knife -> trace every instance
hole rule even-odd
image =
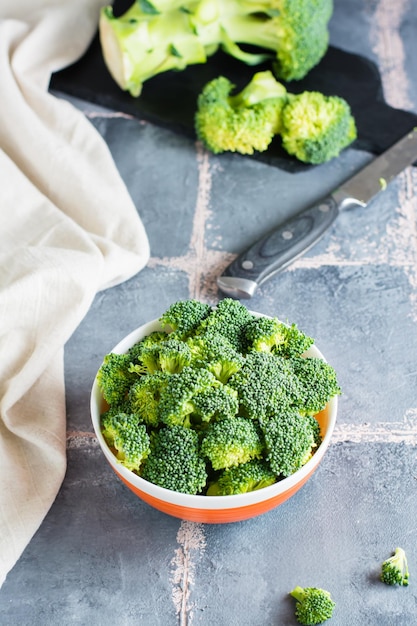
[[[251,298],[260,285],[288,266],[319,241],[335,220],[341,210],[349,206],[358,205],[364,207],[400,173],[417,159],[417,127],[410,131],[391,147],[373,160],[333,192],[288,220],[264,236],[235,259],[217,280],[219,289],[229,297],[240,299]]]

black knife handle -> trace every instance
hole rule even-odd
[[[255,243],[231,263],[217,282],[221,290],[228,295],[234,297],[251,297],[256,287],[287,267],[320,239],[331,225],[338,215],[338,205],[332,196],[328,196],[291,218]],[[249,288],[244,287],[247,281]]]

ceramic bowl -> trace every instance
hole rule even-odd
[[[225,496],[192,495],[175,492],[150,483],[137,475],[120,464],[108,446],[101,432],[100,423],[100,415],[105,409],[106,405],[95,378],[92,389],[90,407],[94,430],[102,451],[109,464],[121,481],[141,499],[158,510],[175,517],[189,521],[214,524],[240,521],[251,518],[270,511],[290,498],[310,479],[322,460],[329,445],[336,420],[338,403],[336,395],[317,417],[321,428],[322,442],[313,456],[300,470],[272,485],[249,493]],[[138,341],[155,330],[162,330],[159,322],[154,320],[139,327],[124,338],[113,348],[112,352],[124,353]],[[306,354],[310,356],[325,358],[316,346],[312,346]]]

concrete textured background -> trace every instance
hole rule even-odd
[[[311,336],[338,373],[343,392],[339,405],[339,416],[331,446],[316,474],[292,499],[263,516],[237,524],[207,525],[184,522],[155,511],[124,487],[108,467],[93,436],[89,412],[89,392],[102,357],[129,331],[160,314],[175,300],[193,297],[215,304],[221,296],[214,281],[228,263],[255,238],[333,188],[372,157],[351,148],[331,163],[295,175],[238,155],[210,155],[190,139],[130,117],[75,101],[106,139],[135,202],[151,242],[151,258],[147,267],[130,281],[99,294],[86,317],[65,348],[68,421],[68,472],[55,504],[0,591],[0,625],[44,626],[97,624],[101,626],[295,626],[294,603],[287,594],[296,584],[328,588],[337,604],[331,626],[410,626],[417,623],[417,453],[417,169],[410,167],[366,208],[344,212],[321,241],[285,272],[263,285],[249,303],[251,309],[292,321]],[[330,31],[333,45],[370,57],[380,68],[385,99],[392,106],[417,113],[417,3],[413,0],[336,0]],[[408,554],[411,575],[409,588],[390,588],[379,582],[380,563],[400,544]]]

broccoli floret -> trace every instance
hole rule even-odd
[[[295,614],[299,623],[305,626],[313,626],[321,623],[331,618],[336,605],[328,591],[319,588],[311,587],[304,587],[296,586],[289,594],[296,599],[296,605]]]
[[[356,124],[349,105],[344,99],[337,96],[328,96],[316,91],[306,92],[296,95],[290,95],[282,113],[282,124],[281,135],[283,148],[291,155],[304,162],[314,164],[321,164],[339,155],[341,151],[353,142],[357,136]]]
[[[123,15],[116,17],[111,6],[102,7],[99,24],[100,40],[104,60],[111,75],[119,86],[136,97],[141,94],[144,81],[162,72],[185,69],[188,65],[205,63],[220,47],[228,54],[249,65],[256,65],[270,59],[278,78],[288,81],[303,78],[323,57],[329,45],[328,23],[333,9],[332,0],[221,0],[185,0],[181,2],[135,2]]]
[[[190,336],[202,322],[212,311],[212,306],[194,299],[174,302],[163,314],[159,320],[164,330],[175,331],[175,337],[183,340]]]
[[[245,362],[241,369],[229,379],[228,385],[235,389],[238,394],[241,414],[252,419],[260,419],[276,412],[287,406],[295,404],[298,400],[301,392],[298,380],[294,374],[288,360],[277,356],[269,352],[258,352],[254,351],[248,353],[245,358]]]
[[[245,329],[246,349],[267,352],[272,352],[283,357],[301,356],[314,342],[312,338],[300,331],[295,324],[287,325],[281,322],[276,318],[260,317],[252,319],[246,326]]]
[[[315,357],[307,358],[292,358],[290,362],[294,372],[301,384],[302,391],[297,405],[301,413],[314,415],[323,410],[331,398],[341,393],[341,391],[334,368],[322,359]]]
[[[235,43],[255,46],[271,51],[271,57],[274,61],[274,71],[279,78],[288,81],[302,79],[321,59],[327,50],[329,41],[328,24],[333,11],[333,0],[228,0],[226,14],[222,16],[222,26],[229,40]],[[226,52],[248,64],[257,64],[261,59],[255,55],[251,61],[250,55],[241,51],[237,45],[228,49],[226,40],[223,47]]]
[[[286,100],[286,88],[276,81],[271,72],[266,71],[257,73],[243,90],[236,95],[232,95],[235,85],[226,77],[220,76],[207,83],[199,95],[197,101],[197,110],[195,116],[195,128],[198,139],[212,152],[218,154],[226,151],[237,152],[241,154],[252,154],[256,151],[262,152],[266,150],[276,134],[280,131],[281,125],[282,110]]]
[[[168,383],[169,377],[168,373],[159,371],[152,374],[141,376],[131,387],[129,391],[128,400],[130,409],[139,416],[142,421],[150,426],[157,426],[160,421],[160,411],[159,411],[161,395]]]
[[[237,416],[229,419],[225,419],[212,423],[204,435],[201,444],[201,453],[208,458],[213,468],[217,470],[226,468],[246,462],[254,458],[260,458],[263,452],[264,444],[258,427],[253,420]]]
[[[207,496],[230,495],[245,493],[263,488],[271,485],[276,482],[276,476],[269,467],[263,460],[254,459],[245,463],[225,469],[216,480],[209,485],[206,494]]]
[[[185,342],[172,338],[168,335],[165,335],[165,341],[160,341],[144,346],[138,355],[138,359],[141,364],[136,366],[132,364],[131,369],[140,373],[148,373],[152,374],[158,371],[162,371],[170,373],[178,373],[186,366],[190,365],[192,357],[191,351],[189,347]]]
[[[237,300],[230,298],[223,298],[218,304],[204,320],[196,330],[197,335],[203,334],[207,332],[211,333],[215,332],[225,337],[237,352],[243,353],[244,348],[244,329],[246,325],[253,317],[252,313],[242,304]]]
[[[244,362],[244,358],[242,354],[235,349],[226,337],[215,331],[209,331],[193,337],[187,341],[189,347],[191,351],[193,365],[197,367],[203,367],[207,369],[222,383],[226,383],[231,376],[241,368]]]
[[[388,585],[395,585],[408,586],[409,582],[409,573],[408,564],[405,552],[401,547],[397,547],[393,555],[385,560],[382,564],[381,571],[381,580]]]
[[[98,371],[97,376],[97,382],[103,396],[106,401],[109,405],[122,403],[125,399],[130,387],[138,378],[137,373],[130,371],[131,361],[131,354],[123,354],[109,353],[104,357],[103,362]]]
[[[150,450],[150,440],[145,425],[139,423],[137,415],[122,413],[115,414],[108,412],[102,416],[102,433],[108,444],[116,450],[116,457],[120,462],[124,466],[129,470],[137,472],[146,458],[148,457]]]
[[[141,471],[141,476],[146,480],[164,488],[182,493],[197,494],[201,492],[206,485],[207,477],[205,462],[199,453],[198,444],[198,436],[195,431],[181,426],[164,427],[156,433],[151,442],[151,451]]]
[[[170,375],[160,397],[159,404],[159,411],[160,421],[169,426],[178,425],[189,427],[193,424],[197,425],[204,421],[235,414],[238,408],[237,397],[235,391],[222,390],[224,386],[207,369],[186,367],[180,373]]]
[[[320,428],[316,419],[310,415],[302,416],[296,409],[288,408],[282,412],[269,415],[260,419],[260,425],[264,436],[266,448],[266,458],[273,472],[284,477],[288,477],[302,467],[311,457],[321,441]]]

